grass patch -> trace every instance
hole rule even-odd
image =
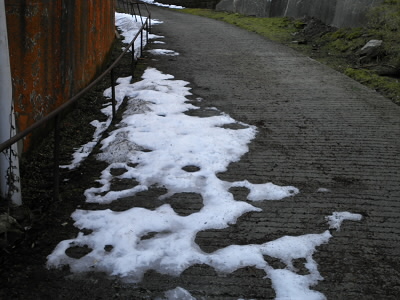
[[[348,76],[369,87],[376,90],[380,93],[384,95],[393,100],[396,104],[400,105],[400,87],[399,80],[392,78],[384,77],[377,75],[372,72],[368,70],[363,69],[359,69],[347,68],[344,73]]]

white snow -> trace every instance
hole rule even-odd
[[[133,39],[143,24],[141,23],[146,21],[146,17],[142,17],[136,15],[132,15],[124,13],[115,13],[115,19],[116,25],[122,33],[120,34],[124,37],[123,42],[129,44]],[[139,34],[139,38],[135,41],[134,45],[135,53],[140,56],[141,39],[143,39],[143,48],[146,44],[145,34],[148,32],[144,31],[142,38]],[[157,25],[163,22],[156,19],[151,19],[151,25]],[[161,38],[160,36],[153,34],[149,33],[148,35],[149,39]],[[136,21],[141,19],[142,18],[142,21]]]
[[[261,245],[229,247],[211,254],[203,253],[194,242],[195,235],[202,230],[224,228],[235,222],[243,213],[260,210],[245,202],[235,200],[228,190],[233,186],[243,186],[250,189],[248,200],[278,200],[295,195],[299,191],[294,187],[280,187],[270,183],[262,184],[253,184],[247,181],[229,182],[220,180],[215,174],[226,171],[231,162],[239,160],[242,155],[248,151],[248,143],[255,137],[256,128],[249,126],[243,129],[235,130],[220,128],[225,124],[230,124],[236,121],[226,114],[205,118],[188,116],[185,111],[199,108],[189,103],[187,97],[190,93],[186,81],[174,80],[171,75],[163,74],[155,69],[150,68],[144,72],[142,81],[132,84],[129,78],[121,78],[116,89],[116,96],[119,102],[125,97],[129,98],[126,111],[118,128],[102,141],[102,152],[98,158],[111,163],[102,173],[99,187],[90,188],[85,193],[87,202],[106,203],[150,189],[153,185],[165,187],[168,191],[162,198],[171,197],[174,193],[191,192],[202,195],[204,207],[200,211],[184,217],[177,215],[168,203],[154,210],[134,208],[121,212],[114,212],[110,210],[94,211],[77,210],[72,216],[77,227],[93,230],[89,235],[80,234],[77,238],[61,242],[48,259],[49,267],[69,264],[73,272],[85,271],[89,265],[92,269],[106,272],[139,281],[146,270],[154,269],[162,273],[177,275],[193,264],[202,263],[208,264],[223,272],[228,272],[244,266],[255,265],[262,269],[268,268],[261,254]],[[139,185],[122,191],[109,191],[113,177],[110,169],[121,168],[126,170],[119,178],[136,180]],[[64,253],[71,245],[81,246],[86,245],[94,251],[79,259],[72,259]],[[187,172],[182,169],[188,165],[199,167],[197,172]],[[141,238],[152,231],[157,233],[152,239]],[[112,245],[113,249],[110,253],[104,250],[106,245]],[[106,89],[105,96],[111,92]],[[152,151],[141,151],[148,148]]]
[[[233,186],[249,188],[248,201],[255,201],[294,201],[289,199],[300,192],[293,186],[279,186],[269,183],[254,184],[245,179],[233,182],[222,181],[216,174],[226,171],[230,163],[238,161],[248,150],[248,144],[256,137],[257,127],[240,123],[243,128],[238,130],[228,129],[222,126],[238,122],[222,111],[216,116],[201,118],[188,115],[186,111],[201,109],[187,98],[190,94],[189,82],[174,79],[172,75],[164,74],[152,67],[145,71],[141,81],[131,84],[131,77],[119,78],[115,93],[118,103],[127,98],[127,106],[120,124],[102,142],[101,152],[97,158],[110,164],[102,172],[97,186],[85,190],[86,202],[105,204],[157,187],[164,187],[168,191],[159,198],[164,201],[176,193],[192,192],[201,195],[204,206],[198,211],[186,216],[178,215],[169,204],[164,204],[153,210],[137,207],[118,212],[108,209],[92,211],[78,209],[72,215],[76,227],[82,230],[77,237],[60,242],[48,257],[47,266],[54,269],[68,264],[72,272],[100,271],[133,282],[139,282],[147,270],[154,270],[163,274],[177,276],[194,264],[206,264],[214,268],[220,273],[230,273],[240,268],[251,266],[265,271],[266,277],[270,278],[276,293],[276,299],[325,299],[324,295],[310,288],[323,279],[312,256],[320,244],[327,243],[332,236],[328,230],[321,233],[296,236],[286,236],[260,244],[232,245],[210,253],[204,253],[194,241],[198,232],[210,229],[222,229],[234,224],[243,214],[262,210],[246,202],[236,200],[230,190]],[[327,218],[331,227],[339,229],[342,220],[360,220],[359,215],[341,212]],[[117,178],[131,180],[138,185],[119,191],[110,191],[112,180]],[[72,246],[86,246],[93,251],[78,259],[69,257],[65,251]],[[178,287],[165,293],[166,299],[194,299],[188,291]],[[275,257],[285,264],[284,269],[275,269],[267,263],[263,256]],[[294,266],[293,260],[304,258],[308,274],[300,275]],[[113,175],[112,169],[126,170],[122,175]],[[184,171],[185,166],[197,166],[193,172]],[[111,90],[107,89],[103,94],[110,98]],[[103,108],[109,114],[110,106]],[[83,229],[89,230],[90,234],[84,234]]]
[[[238,182],[235,182],[230,185],[233,187],[247,187],[250,191],[249,196],[248,194],[247,199],[252,201],[275,200],[279,200],[288,196],[297,194],[300,191],[296,188],[291,186],[283,187],[275,185],[272,183],[256,184],[252,184],[246,180]]]
[[[87,158],[93,150],[99,141],[102,135],[111,123],[112,117],[111,111],[108,107],[102,110],[102,111],[107,117],[106,121],[101,122],[97,120],[93,121],[89,124],[95,127],[95,131],[93,135],[92,140],[75,150],[73,154],[73,158],[72,162],[68,165],[60,165],[60,168],[75,169],[81,164],[83,160]],[[116,107],[118,108],[121,103],[117,103]]]
[[[182,6],[167,4],[160,3],[156,1],[152,0],[143,0],[141,1],[149,4],[152,4],[158,6],[165,7],[173,9],[183,9],[184,7]]]
[[[179,53],[172,50],[164,49],[151,49],[153,50],[148,50],[148,52],[154,55],[162,55],[175,56],[179,55]]]
[[[346,220],[355,221],[359,221],[362,219],[362,215],[348,212],[333,212],[332,216],[327,216],[326,218],[327,222],[328,220],[329,228],[338,230],[339,232],[342,222]]]
[[[74,169],[80,166],[83,160],[87,158],[99,141],[102,135],[112,122],[112,111],[111,102],[105,104],[105,108],[101,111],[107,117],[106,121],[101,122],[96,119],[89,124],[95,127],[95,131],[93,135],[92,140],[75,150],[72,161],[69,165],[60,165],[60,168]],[[123,13],[115,13],[115,19],[116,25],[121,32],[124,38],[123,42],[129,44],[143,24],[139,21],[141,16],[137,16]],[[140,37],[134,42],[135,56],[137,57],[141,55],[140,50]],[[163,38],[163,37],[149,33],[149,39]],[[163,22],[152,18],[151,22],[154,26]],[[116,104],[117,111],[123,99],[119,98]],[[147,45],[144,37],[143,36],[143,46]],[[145,17],[143,17],[143,22],[145,21]]]
[[[196,300],[188,291],[180,287],[176,287],[178,288],[164,292],[165,298],[157,298],[154,300]]]

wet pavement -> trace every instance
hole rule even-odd
[[[325,217],[335,212],[347,211],[361,214],[364,218],[360,222],[344,221],[340,231],[331,231],[333,238],[326,244],[320,246],[314,256],[324,280],[313,288],[321,292],[329,299],[396,299],[400,294],[400,202],[400,108],[374,91],[327,67],[286,47],[225,23],[151,6],[153,18],[161,20],[165,23],[153,27],[153,33],[163,36],[164,44],[151,44],[150,48],[162,48],[179,52],[180,56],[154,56],[150,65],[165,73],[190,82],[194,98],[201,97],[203,107],[215,107],[238,120],[258,127],[258,134],[249,146],[250,150],[240,161],[231,164],[228,171],[217,176],[226,181],[248,180],[254,183],[272,182],[279,185],[293,185],[300,189],[300,193],[289,200],[252,203],[256,207],[262,208],[262,212],[254,212],[242,216],[237,223],[223,230],[212,230],[198,233],[196,240],[202,250],[209,252],[234,244],[258,244],[287,235],[299,235],[324,232],[328,227]],[[210,267],[199,265],[190,268],[177,278],[148,272],[139,287],[156,294],[180,285],[198,299],[273,299],[275,294],[268,279],[263,278],[265,273],[254,268],[244,268],[222,277]],[[233,191],[235,199],[244,200],[247,192],[239,188]],[[298,266],[301,273],[303,262],[299,261]],[[276,267],[279,262],[267,261]]]
[[[301,193],[280,201],[250,202],[263,210],[242,215],[236,223],[224,229],[201,231],[196,236],[195,241],[203,252],[209,253],[231,245],[262,244],[282,237],[324,233],[329,227],[326,218],[336,212],[349,212],[363,215],[362,221],[344,221],[339,231],[331,230],[332,237],[329,242],[318,247],[313,257],[323,278],[313,289],[322,293],[329,299],[397,299],[400,294],[400,173],[400,107],[351,79],[293,50],[262,37],[222,22],[151,6],[152,17],[165,23],[153,26],[153,33],[165,37],[156,39],[166,44],[151,43],[149,49],[167,49],[179,52],[178,56],[147,54],[142,62],[178,79],[188,81],[193,93],[190,97],[203,109],[187,112],[193,116],[208,117],[219,111],[228,114],[237,121],[256,126],[259,132],[249,146],[249,152],[218,176],[222,180],[233,182],[247,180],[253,184],[269,182],[283,186],[290,185],[298,188]],[[141,282],[134,285],[96,273],[72,276],[68,269],[56,270],[45,270],[45,259],[60,240],[75,238],[77,231],[68,215],[76,208],[95,210],[107,208],[117,211],[125,211],[133,206],[153,209],[167,202],[179,215],[186,216],[203,208],[201,196],[193,193],[180,193],[162,201],[157,198],[167,192],[164,188],[153,188],[108,205],[84,203],[81,191],[94,186],[105,165],[90,158],[74,175],[70,181],[63,182],[63,201],[58,204],[56,215],[49,220],[42,219],[37,241],[19,252],[32,259],[28,262],[20,261],[9,269],[7,289],[0,290],[5,299],[153,299],[163,296],[166,291],[182,287],[197,299],[227,300],[240,299],[274,299],[276,295],[269,278],[265,278],[265,272],[254,267],[245,267],[229,274],[218,274],[214,268],[201,264],[189,267],[178,277],[160,274],[154,271],[147,272]],[[248,190],[241,186],[230,189],[236,200],[246,201]],[[293,261],[299,275],[309,274],[303,258]],[[125,180],[113,181],[112,190],[123,190],[133,182]],[[265,255],[265,260],[275,269],[286,268],[281,261]],[[71,248],[71,257],[86,255]],[[241,129],[241,124],[231,124],[231,129]]]

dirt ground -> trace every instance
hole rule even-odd
[[[0,260],[0,299],[129,299],[153,299],[155,295],[140,287],[133,287],[125,284],[116,279],[110,279],[100,274],[93,274],[84,278],[71,277],[68,268],[61,270],[49,270],[45,269],[46,257],[60,241],[71,238],[76,236],[77,232],[70,215],[78,206],[85,207],[83,194],[84,190],[94,185],[95,180],[103,166],[92,156],[87,159],[79,169],[71,171],[61,169],[61,193],[59,201],[54,201],[52,193],[53,178],[52,173],[52,136],[44,140],[37,149],[24,156],[21,165],[21,171],[24,207],[11,210],[10,214],[16,218],[24,229],[22,234],[8,235],[9,240],[5,242],[3,237]],[[74,147],[78,147],[91,139],[94,130],[89,124],[92,120],[105,118],[100,112],[103,102],[102,92],[110,86],[108,77],[80,101],[77,106],[65,119],[62,125],[61,164],[69,164]],[[126,61],[121,63],[122,67],[117,69],[116,77],[129,76],[129,56]],[[332,30],[321,25],[310,29],[310,34],[306,36],[308,40],[322,31]],[[136,74],[138,77],[150,58],[145,56],[140,60]],[[112,56],[116,57],[121,51],[121,43],[116,43]],[[1,213],[8,210],[4,205],[0,209]]]

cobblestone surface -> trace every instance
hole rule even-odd
[[[333,237],[328,244],[322,245],[314,256],[324,279],[314,288],[325,294],[328,299],[396,299],[400,294],[400,185],[400,108],[373,91],[321,64],[292,50],[261,37],[221,22],[153,7],[153,17],[165,22],[154,27],[153,32],[165,37],[165,45],[153,44],[152,48],[165,48],[179,52],[180,56],[156,56],[151,65],[164,72],[191,83],[193,97],[204,98],[200,105],[216,107],[237,120],[257,126],[259,131],[248,152],[240,161],[232,164],[227,172],[218,176],[227,181],[249,180],[254,183],[272,182],[281,185],[295,185],[301,193],[290,199],[252,204],[263,209],[262,212],[246,214],[234,225],[226,229],[200,232],[195,240],[205,252],[209,252],[233,244],[261,243],[287,235],[297,235],[322,232],[328,228],[325,217],[337,210],[363,214],[361,222],[344,221],[340,231],[332,231]],[[205,266],[195,266],[188,269],[179,279],[148,273],[141,285],[147,291],[160,292],[178,285],[190,291],[194,297],[209,299],[237,299],[241,297],[259,299],[272,299],[275,295],[268,279],[263,279],[264,273],[252,268],[243,269],[223,277],[218,276],[213,269]],[[236,199],[244,200],[247,192],[242,189],[235,189]],[[329,192],[319,192],[318,188],[327,188]]]
[[[315,61],[283,46],[225,23],[151,6],[153,17],[165,22],[154,27],[152,32],[166,37],[158,39],[166,44],[151,44],[150,48],[165,48],[179,52],[180,56],[162,56],[148,55],[142,62],[190,83],[194,98],[203,98],[198,104],[204,109],[187,113],[201,117],[218,112],[206,107],[215,107],[240,121],[257,126],[258,134],[249,146],[249,152],[239,161],[231,164],[227,172],[218,174],[219,178],[228,181],[248,180],[253,183],[272,182],[279,185],[295,185],[301,192],[293,197],[279,201],[254,202],[262,211],[243,214],[236,223],[225,229],[199,232],[194,240],[204,252],[211,252],[229,245],[261,244],[288,235],[299,235],[323,232],[329,228],[325,218],[337,210],[362,214],[363,219],[357,222],[345,221],[339,231],[331,231],[333,236],[328,243],[318,247],[314,256],[324,280],[314,287],[329,299],[397,299],[400,294],[400,186],[400,108],[373,91]],[[45,269],[46,258],[59,241],[74,238],[78,230],[69,216],[76,208],[93,210],[109,208],[116,211],[126,210],[134,206],[152,209],[165,203],[157,198],[167,192],[162,188],[156,188],[104,205],[84,203],[83,191],[95,185],[105,165],[90,156],[78,170],[64,175],[67,179],[62,186],[63,201],[54,204],[53,213],[36,221],[35,230],[27,232],[27,240],[11,254],[2,259],[0,299],[156,299],[163,296],[164,292],[179,286],[187,290],[199,300],[274,299],[275,292],[264,272],[253,267],[242,268],[230,274],[218,275],[213,268],[205,265],[193,265],[177,278],[147,271],[141,284],[133,285],[95,273],[72,275],[67,268],[52,270]],[[202,196],[191,193],[179,193],[165,200],[181,216],[187,215],[202,209]],[[112,181],[112,190],[121,190],[136,184],[132,181],[117,179]],[[248,189],[236,187],[231,190],[237,200],[245,201]],[[302,259],[294,263],[300,275],[308,274]],[[264,256],[268,263],[275,268],[285,267],[280,261]],[[70,247],[71,255],[79,257],[85,249]],[[113,175],[121,174],[121,169],[113,169]],[[194,166],[187,166],[187,172],[193,171]],[[127,76],[124,71],[117,76]]]

